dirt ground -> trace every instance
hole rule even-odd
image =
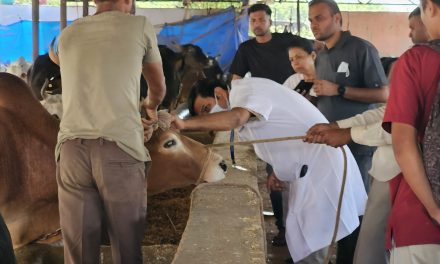
[[[147,220],[146,232],[144,237],[143,244],[147,246],[163,244],[171,244],[178,245],[179,243],[187,222],[189,214],[190,200],[190,195],[195,186],[189,186],[191,187],[182,188],[173,190],[163,193],[148,197]]]

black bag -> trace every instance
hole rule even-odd
[[[434,197],[436,200],[438,205],[440,205],[440,79],[439,81],[436,96],[433,103],[428,123],[425,132],[425,134],[422,146],[423,146],[423,157],[425,168],[426,173],[432,189]],[[427,45],[438,52],[440,55],[440,40],[436,40],[431,42]]]

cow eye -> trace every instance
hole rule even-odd
[[[166,141],[163,146],[165,147],[163,148],[170,148],[177,145],[177,143],[175,139],[169,139],[171,140]]]

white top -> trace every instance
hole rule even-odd
[[[150,22],[144,16],[133,16],[117,11],[108,11],[99,14],[78,19],[60,33],[58,48],[63,91],[62,95],[63,109],[56,151],[57,158],[62,143],[67,140],[75,138],[93,139],[100,137],[115,141],[120,148],[138,160],[145,161],[151,160],[143,142],[144,135],[139,111],[140,85],[140,79],[143,63],[152,63],[161,62],[155,32]]]
[[[366,111],[363,113],[347,119],[337,121],[339,127],[344,128],[351,128],[351,136],[354,142],[365,145],[377,147],[372,160],[372,167],[369,172],[376,180],[383,182],[390,180],[399,174],[401,170],[396,160],[393,152],[391,135],[382,128],[382,122],[385,110],[385,106],[383,106],[378,108]]]
[[[296,74],[291,75],[284,83],[283,85],[293,90],[294,90],[301,81],[305,79],[304,78],[303,74],[298,73],[294,73]],[[309,95],[317,97],[315,96],[317,96],[313,89],[310,89]]]
[[[309,144],[299,140],[273,143],[254,144],[256,155],[273,166],[276,176],[281,180],[290,182],[289,207],[286,226],[286,237],[291,256],[295,262],[322,248],[329,246],[333,232],[337,206],[343,174],[343,158],[341,150],[318,144]],[[304,135],[311,126],[317,123],[328,123],[324,116],[309,101],[299,94],[273,81],[261,78],[249,78],[233,81],[230,97],[231,107],[239,107],[247,109],[257,117],[238,129],[238,135],[241,140],[251,140]],[[350,234],[359,224],[358,216],[363,215],[367,197],[358,167],[349,149],[345,147],[348,157],[348,169],[345,193],[344,194],[339,228],[337,238],[338,240]],[[308,165],[308,170],[304,177],[300,178],[300,172],[303,165]]]
[[[302,80],[304,80],[304,78],[303,74],[297,73],[296,73],[292,75],[287,79],[286,80],[283,85],[291,89],[292,90],[294,90],[300,82]]]

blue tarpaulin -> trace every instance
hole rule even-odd
[[[28,61],[32,61],[32,21],[19,21],[19,22],[5,26],[0,25],[0,63],[4,63],[7,64],[18,59],[21,55]],[[54,37],[58,36],[60,29],[60,22],[39,22],[39,54],[44,54],[48,52],[50,43]]]
[[[219,56],[219,63],[223,71],[228,71],[236,51],[240,43],[248,39],[248,16],[241,16],[237,18],[234,8],[229,8],[221,12],[209,16],[195,17],[183,22],[170,25],[165,25],[158,35],[159,44],[169,45],[169,43],[174,42],[181,45],[188,44],[193,44],[202,48],[206,55],[214,57]]]
[[[158,35],[159,44],[170,45],[170,43],[185,44],[192,44],[200,46],[207,56],[219,57],[218,61],[221,67],[224,71],[228,70],[237,49],[240,43],[248,39],[248,20],[247,16],[241,16],[237,18],[234,8],[228,8],[223,11],[207,16],[200,16],[194,17],[181,23],[171,24],[165,25]],[[23,20],[16,23],[5,25],[0,25],[0,63],[8,64],[22,56],[28,61],[32,61],[32,21]],[[60,22],[39,22],[39,54],[43,54],[47,53],[51,40],[60,34]]]

